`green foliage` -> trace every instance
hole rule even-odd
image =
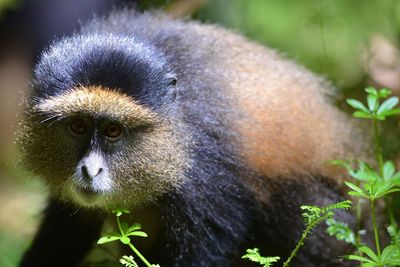
[[[372,249],[367,246],[363,246],[358,248],[358,250],[367,256],[351,255],[345,256],[346,259],[359,261],[362,263],[362,267],[387,266],[400,266],[400,246],[390,245],[385,247],[381,255],[375,253]]]
[[[301,206],[301,208],[304,212],[302,214],[305,224],[305,229],[302,233],[300,239],[291,253],[287,260],[283,263],[283,267],[288,267],[290,263],[297,253],[301,246],[303,246],[305,240],[308,235],[320,222],[324,221],[333,217],[335,209],[349,209],[351,206],[351,201],[347,200],[346,201],[335,203],[324,207],[310,206]],[[272,266],[272,263],[276,262],[281,258],[277,257],[264,257],[259,254],[258,247],[253,249],[248,249],[246,254],[241,258],[246,258],[252,261],[257,262],[264,266]]]
[[[141,225],[137,223],[130,226],[124,222],[120,222],[120,216],[124,214],[131,213],[126,209],[117,208],[112,211],[115,214],[117,223],[119,229],[119,233],[115,233],[110,235],[102,236],[97,242],[97,244],[103,244],[119,240],[123,244],[129,246],[136,255],[149,267],[160,267],[159,265],[155,265],[148,262],[146,258],[132,245],[130,237],[134,236],[143,237],[147,237],[147,234],[141,230]],[[134,260],[132,256],[124,256],[120,259],[120,263],[128,267],[137,267],[138,265]]]
[[[360,187],[350,182],[345,182],[346,185],[352,189],[349,193],[349,195],[359,197],[366,198],[372,201],[394,192],[400,191],[400,172],[395,172],[395,168],[392,161],[385,161],[383,168],[383,177],[379,174],[368,165],[368,163],[361,161],[359,161],[358,169],[354,170],[348,168],[349,173],[353,178],[361,183]]]
[[[387,230],[391,239],[391,244],[394,245],[399,246],[400,248],[400,229],[397,224],[392,224],[387,227]]]
[[[279,257],[264,257],[260,255],[258,247],[253,249],[248,249],[246,250],[246,254],[241,257],[244,259],[248,259],[251,261],[258,263],[264,267],[268,267],[272,266],[272,263],[276,262],[281,258]]]
[[[391,193],[400,191],[400,172],[396,171],[394,163],[390,160],[386,161],[383,160],[378,121],[382,121],[389,117],[400,113],[400,108],[395,108],[399,102],[398,97],[390,97],[391,91],[385,88],[380,90],[370,87],[365,90],[367,93],[367,106],[355,99],[348,99],[347,103],[357,110],[352,115],[357,118],[368,119],[372,120],[374,129],[374,139],[377,168],[376,169],[364,161],[359,160],[355,169],[348,161],[336,160],[332,161],[333,164],[340,165],[347,169],[348,173],[354,180],[354,182],[345,181],[345,184],[350,188],[349,195],[356,197],[357,203],[357,219],[361,218],[361,204],[360,199],[366,199],[370,202],[371,214],[375,240],[376,251],[361,243],[360,236],[361,229],[357,229],[356,233],[345,224],[337,221],[333,219],[333,209],[349,209],[352,202],[348,200],[330,205],[322,208],[315,206],[300,206],[303,211],[302,215],[306,226],[299,241],[289,257],[284,263],[282,267],[287,267],[299,249],[303,245],[307,235],[321,222],[325,220],[328,226],[327,231],[329,235],[334,236],[339,240],[352,244],[356,249],[356,254],[345,256],[346,259],[359,261],[362,267],[367,267],[400,266],[400,230],[391,210],[391,203],[388,197]],[[388,214],[391,222],[387,230],[391,238],[391,244],[381,250],[378,232],[375,207],[377,199],[384,199],[388,208]],[[273,262],[266,262],[267,257],[261,257],[257,249],[247,250],[247,254],[244,257],[262,264],[267,263],[269,267]]]
[[[385,88],[378,91],[374,88],[370,87],[365,89],[368,94],[367,98],[368,108],[361,102],[357,100],[353,99],[347,99],[346,102],[356,110],[353,114],[354,117],[359,118],[366,119],[370,119],[385,120],[387,117],[395,115],[400,113],[400,108],[393,108],[398,104],[399,100],[398,97],[391,97],[385,100],[383,103],[379,104],[381,99],[385,99],[391,94],[390,90]]]
[[[338,240],[342,240],[346,242],[351,244],[356,245],[356,238],[355,234],[351,228],[346,224],[341,222],[339,222],[332,218],[326,220],[326,222],[328,226],[327,231],[330,236],[335,236]]]
[[[335,203],[322,208],[315,206],[301,206],[301,209],[306,211],[302,214],[306,225],[306,231],[309,227],[311,231],[315,226],[321,222],[333,217],[333,210],[336,209],[349,209],[351,206],[351,201],[347,200],[346,201]]]
[[[334,1],[306,0],[302,1],[294,0],[220,0],[208,2],[203,11],[199,16],[208,21],[216,21],[220,24],[236,29],[252,39],[283,51],[290,57],[295,59],[315,72],[322,73],[336,84],[340,84],[341,88],[356,88],[363,82],[365,71],[360,63],[365,46],[370,42],[373,36],[377,34],[395,42],[398,40],[400,13],[400,1],[392,0],[366,0],[358,1],[338,0]]]
[[[123,266],[130,267],[139,267],[137,263],[134,260],[133,256],[128,256],[124,255],[119,261]]]
[[[399,102],[398,97],[390,97],[391,91],[385,88],[378,90],[371,87],[364,90],[367,92],[367,106],[355,99],[348,99],[347,103],[357,110],[353,113],[353,117],[372,120],[374,129],[374,139],[377,168],[375,169],[365,162],[359,161],[356,169],[354,169],[349,162],[337,161],[333,163],[341,165],[346,168],[351,177],[355,179],[355,183],[346,181],[345,184],[351,189],[348,194],[359,199],[364,198],[369,200],[371,211],[371,217],[375,240],[375,246],[376,252],[366,245],[358,244],[354,241],[360,238],[354,238],[354,233],[346,225],[331,220],[327,221],[329,235],[335,235],[337,239],[343,240],[356,246],[357,249],[356,254],[345,256],[346,259],[359,261],[363,267],[384,266],[400,266],[400,232],[393,214],[389,194],[400,191],[400,172],[397,172],[394,164],[391,160],[383,161],[381,139],[378,122],[386,119],[386,118],[400,113],[400,108],[396,108]],[[383,199],[386,203],[390,225],[387,229],[391,239],[391,244],[387,246],[381,251],[376,216],[375,206],[378,199]],[[357,205],[358,210],[356,214],[361,214],[361,206]]]

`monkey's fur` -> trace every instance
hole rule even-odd
[[[245,266],[240,257],[248,247],[260,247],[264,254],[286,257],[297,241],[304,226],[301,215],[300,205],[324,205],[342,200],[345,196],[340,188],[340,174],[326,162],[347,156],[350,147],[353,151],[358,144],[353,140],[351,124],[326,98],[331,89],[323,80],[271,50],[218,26],[170,19],[159,13],[139,13],[127,10],[114,12],[106,19],[96,18],[71,37],[55,42],[42,56],[34,71],[33,90],[27,102],[25,119],[18,140],[24,165],[35,174],[41,176],[49,186],[51,196],[42,223],[30,249],[19,266],[77,266],[100,235],[108,205],[116,205],[128,208],[157,225],[155,240],[143,252],[153,262],[165,267],[212,266]],[[322,227],[315,230],[295,259],[293,266],[337,266],[341,264],[337,257],[346,253],[346,245],[326,235]],[[110,121],[124,128],[123,136],[114,143],[101,134]],[[337,214],[340,220],[353,225],[355,221],[348,211]],[[69,127],[85,134],[77,136],[70,133]]]

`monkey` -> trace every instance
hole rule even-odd
[[[304,227],[300,205],[326,205],[346,198],[342,185],[343,174],[328,163],[331,159],[346,158],[361,146],[355,137],[353,124],[348,117],[331,103],[332,86],[323,79],[274,50],[247,39],[240,34],[216,25],[170,18],[161,12],[140,12],[129,9],[113,11],[106,17],[94,17],[72,35],[55,41],[42,54],[33,72],[32,89],[25,102],[24,116],[17,140],[21,162],[26,170],[43,179],[49,190],[49,200],[37,233],[19,266],[23,267],[50,266],[76,266],[81,263],[99,237],[104,224],[109,219],[108,208],[112,205],[125,207],[154,224],[157,234],[143,252],[150,261],[165,266],[183,267],[196,266],[212,267],[245,266],[246,262],[240,258],[246,248],[258,246],[265,254],[286,257],[295,245]],[[293,262],[293,266],[344,266],[337,257],[349,250],[349,246],[325,234],[322,226],[315,230]],[[336,213],[337,219],[354,226],[356,221],[349,210]]]

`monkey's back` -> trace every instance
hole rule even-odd
[[[165,15],[154,13],[137,13],[133,11],[117,11],[106,19],[96,19],[82,29],[83,33],[108,33],[133,37],[155,46],[163,52],[177,74],[178,82],[178,94],[177,101],[184,120],[199,127],[222,142],[228,142],[237,155],[242,159],[244,164],[263,176],[273,177],[305,177],[314,174],[330,177],[335,175],[327,161],[345,157],[351,144],[351,151],[358,150],[359,146],[353,142],[351,133],[354,129],[344,115],[334,107],[327,97],[333,90],[325,81],[291,61],[284,58],[275,51],[248,40],[242,36],[218,26],[169,19]]]

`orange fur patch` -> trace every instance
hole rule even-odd
[[[100,87],[81,87],[68,91],[64,94],[44,99],[34,106],[34,111],[41,113],[55,115],[53,116],[64,117],[80,114],[96,117],[105,117],[117,120],[129,126],[136,126],[145,123],[153,122],[157,119],[155,113],[139,104],[139,103],[130,97],[118,91]]]
[[[231,48],[225,49],[219,54],[223,59],[217,57],[219,64],[223,64],[224,75],[230,78],[225,86],[225,94],[236,100],[237,117],[233,119],[233,129],[239,133],[237,144],[239,151],[246,164],[262,176],[279,179],[284,178],[302,179],[315,175],[327,176],[337,180],[341,179],[337,168],[333,167],[327,162],[334,159],[345,159],[351,157],[351,153],[360,151],[361,145],[354,138],[354,127],[348,119],[328,101],[326,94],[332,94],[332,88],[322,79],[295,63],[283,58],[276,52],[217,27],[207,32],[208,39],[215,35]],[[213,47],[219,47],[217,42]]]

